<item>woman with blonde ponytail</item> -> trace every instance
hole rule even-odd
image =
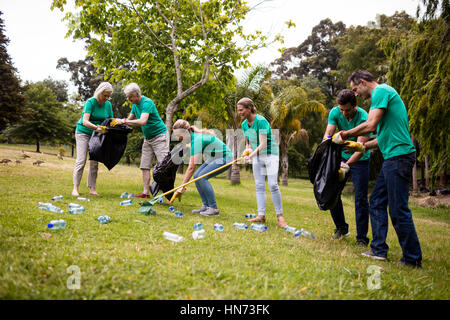
[[[173,124],[173,131],[174,135],[179,137],[180,141],[184,139],[190,140],[190,157],[189,164],[182,183],[187,183],[192,177],[197,178],[222,166],[232,161],[233,155],[231,151],[221,140],[217,138],[212,130],[204,129],[200,129],[195,126],[191,126],[188,121],[180,119]],[[195,182],[198,191],[202,200],[202,206],[197,210],[193,210],[193,213],[199,213],[205,216],[219,216],[219,210],[216,201],[215,194],[209,179],[227,170],[227,167]],[[176,191],[182,193],[186,191],[184,187]],[[194,172],[197,164],[201,164],[201,166]],[[203,158],[207,158],[205,162],[202,163]],[[189,141],[184,142],[189,144]]]

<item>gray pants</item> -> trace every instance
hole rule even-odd
[[[73,185],[79,185],[81,181],[83,173],[84,168],[86,163],[88,151],[88,147],[91,136],[86,135],[81,133],[75,132],[76,148],[76,153],[77,151],[75,166],[73,176]],[[98,170],[98,162],[96,161],[90,160],[89,174],[88,175],[87,186],[90,188],[96,186],[96,182]]]
[[[162,134],[160,135],[148,140],[145,138],[142,147],[141,159],[140,164],[140,169],[145,170],[151,170],[153,162],[153,158],[155,155],[158,161],[162,161],[169,151],[169,145],[167,137],[167,134]]]

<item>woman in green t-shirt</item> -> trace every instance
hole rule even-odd
[[[283,216],[281,193],[278,184],[278,175],[279,159],[278,146],[269,123],[263,116],[256,113],[256,109],[252,100],[248,98],[241,98],[237,104],[237,111],[243,122],[241,126],[244,133],[245,139],[246,149],[249,153],[248,158],[252,160],[252,169],[255,181],[258,212],[258,217],[248,220],[250,222],[256,222],[265,223],[266,200],[265,189],[265,178],[266,176],[277,216],[277,220],[280,227],[284,228],[287,224]]]
[[[191,126],[186,120],[178,119],[173,126],[174,135],[179,137],[181,142],[185,138],[190,139],[190,158],[188,167],[183,180],[183,184],[188,182],[192,176],[196,178],[208,173],[232,161],[233,155],[230,149],[219,139],[215,135],[213,131],[205,129],[200,129],[195,126]],[[219,213],[213,188],[208,180],[209,179],[227,170],[228,166],[209,175],[195,182],[198,191],[201,197],[203,203],[200,209],[192,211],[195,213],[199,213],[205,216],[218,216]],[[183,187],[176,192],[181,194],[187,189]],[[196,165],[202,163],[200,167],[194,172]],[[206,161],[202,162],[203,155],[207,157]]]
[[[93,131],[102,132],[102,130],[99,125],[106,119],[113,117],[113,113],[112,106],[109,100],[113,90],[112,85],[108,82],[102,82],[95,91],[94,96],[87,100],[84,106],[82,114],[77,124],[75,133],[76,147],[77,154],[73,176],[73,187],[72,196],[79,196],[79,184],[80,184],[84,168],[86,163],[89,143]],[[90,165],[87,183],[91,195],[99,195],[96,190],[96,183],[98,168],[98,162],[90,160]]]

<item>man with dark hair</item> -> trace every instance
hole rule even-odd
[[[341,170],[344,176],[348,172],[351,174],[354,187],[355,200],[356,240],[358,246],[365,247],[370,243],[367,237],[369,218],[368,194],[369,164],[370,151],[362,152],[350,152],[343,149],[342,156]],[[352,90],[345,89],[339,92],[337,99],[338,105],[329,112],[328,125],[325,131],[324,139],[330,138],[334,133],[336,129],[341,130],[349,130],[368,120],[368,116],[367,112],[356,105],[356,96]],[[345,220],[341,197],[339,197],[337,204],[330,212],[336,227],[332,239],[341,239],[350,235],[348,231],[349,227]],[[368,141],[368,137],[363,135],[351,140],[363,143]]]
[[[419,240],[415,229],[411,211],[408,206],[409,190],[409,181],[411,177],[412,168],[415,162],[415,149],[410,137],[407,113],[405,106],[395,89],[385,84],[378,84],[369,72],[362,70],[357,70],[348,78],[350,86],[356,95],[366,99],[371,98],[371,105],[367,121],[348,131],[341,131],[333,136],[333,141],[337,143],[344,143],[346,139],[377,130],[377,139],[364,144],[364,148],[372,148],[378,145],[383,156],[384,160],[383,164],[370,198],[370,218],[373,236],[371,244],[371,251],[362,253],[365,256],[379,260],[385,260],[389,248],[386,242],[388,227],[388,218],[387,207],[402,250],[403,255],[398,264],[421,267],[422,255]]]

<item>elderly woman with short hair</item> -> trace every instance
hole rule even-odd
[[[159,114],[153,101],[142,95],[139,86],[135,83],[131,83],[124,88],[124,92],[128,100],[132,105],[131,112],[127,118],[119,119],[118,124],[126,124],[130,126],[140,126],[144,136],[144,141],[142,147],[142,151],[140,164],[140,168],[142,172],[143,186],[143,192],[134,196],[140,198],[150,198],[150,171],[152,167],[153,157],[155,155],[158,161],[162,161],[169,151],[169,143],[167,135],[167,129]]]
[[[108,82],[102,82],[95,91],[94,96],[87,100],[84,106],[80,119],[77,123],[75,134],[77,156],[73,175],[73,187],[72,196],[79,196],[79,187],[86,162],[90,139],[94,130],[100,132],[101,132],[101,128],[99,126],[104,120],[113,117],[113,113],[112,106],[109,100],[113,91],[112,85]],[[96,183],[98,168],[98,162],[96,161],[90,160],[90,165],[87,183],[88,188],[90,188],[90,195],[99,195],[96,190]]]

